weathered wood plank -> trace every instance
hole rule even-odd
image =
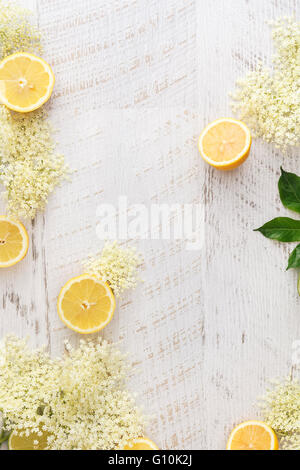
[[[10,331],[22,335],[29,334],[34,344],[48,344],[53,355],[62,353],[65,336],[76,342],[79,338],[65,329],[57,317],[56,300],[60,287],[71,277],[81,273],[81,262],[89,253],[99,251],[103,244],[96,236],[97,207],[104,202],[117,204],[119,196],[126,195],[131,203],[200,203],[206,205],[205,246],[200,252],[187,252],[182,242],[142,241],[135,243],[145,255],[144,284],[120,302],[117,315],[105,332],[107,338],[119,341],[123,349],[129,352],[140,373],[132,378],[132,387],[139,392],[146,411],[155,416],[147,432],[162,448],[210,449],[224,447],[227,435],[234,424],[256,415],[255,398],[263,392],[268,378],[290,373],[292,344],[300,335],[295,273],[285,273],[287,248],[262,238],[251,230],[280,212],[286,213],[279,204],[276,187],[280,165],[299,172],[296,158],[285,157],[260,142],[255,142],[250,159],[239,170],[224,174],[207,167],[197,155],[197,138],[204,125],[211,120],[230,113],[228,94],[238,77],[257,64],[258,59],[269,60],[273,48],[266,20],[288,14],[299,15],[299,3],[295,0],[226,0],[168,0],[160,1],[132,0],[100,1],[94,0],[38,0],[25,3],[36,11],[45,42],[45,56],[54,67],[57,79],[51,114],[60,148],[75,171],[71,183],[64,184],[51,198],[48,209],[30,229],[32,240],[30,254],[21,265],[8,272],[0,273],[3,299],[0,336]]]

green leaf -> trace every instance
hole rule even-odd
[[[10,434],[11,433],[7,432],[2,431],[1,433],[0,431],[0,445],[1,445],[8,440],[8,439],[10,435]]]
[[[284,217],[280,217],[272,220],[261,227],[255,230],[260,232],[267,238],[283,242],[300,242],[300,220],[296,220],[289,218]]]
[[[291,269],[292,268],[296,269],[300,268],[300,243],[294,250],[291,254],[289,258],[288,266],[287,270]]]
[[[282,173],[278,184],[281,201],[286,208],[296,212],[300,214],[300,178],[295,174],[286,172],[281,168]]]

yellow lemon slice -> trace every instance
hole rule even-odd
[[[271,428],[266,424],[259,421],[253,420],[251,421],[245,422],[237,426],[232,432],[229,439],[227,446],[227,450],[279,450],[279,445],[278,440],[276,435],[272,428]]]
[[[47,449],[47,440],[50,435],[47,433],[43,433],[41,437],[36,433],[32,433],[28,436],[21,436],[19,432],[13,431],[9,438],[8,443],[9,450],[34,450],[41,451]]]
[[[18,112],[25,113],[30,112],[39,108],[48,101],[54,88],[55,78],[51,68],[44,60],[29,53],[17,53],[5,58],[0,64],[0,103],[5,105],[10,109]]]
[[[59,295],[58,302],[58,314],[65,325],[74,331],[83,334],[89,334],[97,332],[103,329],[111,320],[115,311],[116,305],[114,295],[108,284],[97,278],[89,275],[83,275],[76,278],[72,279],[64,286]]]
[[[29,244],[29,240],[27,232],[24,226],[19,222],[9,218],[5,216],[0,216],[0,268],[5,268],[13,266],[24,259],[28,251]]]
[[[129,443],[126,447],[125,445],[124,450],[136,451],[145,450],[158,450],[158,447],[152,441],[147,438],[141,438]]]
[[[223,118],[213,122],[205,128],[200,137],[199,142],[199,150],[202,157],[207,163],[216,168],[222,170],[231,170],[242,164],[247,158],[250,152],[252,140],[250,131],[246,125],[242,122],[231,118]]]

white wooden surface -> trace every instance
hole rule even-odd
[[[96,235],[96,209],[101,202],[117,202],[118,195],[127,195],[131,203],[201,202],[206,206],[206,242],[201,252],[186,252],[184,244],[177,242],[148,241],[135,243],[145,255],[144,285],[124,298],[112,323],[105,331],[105,337],[121,342],[121,348],[129,352],[140,373],[131,379],[131,386],[140,393],[146,412],[154,416],[147,433],[163,449],[223,449],[230,429],[239,421],[257,416],[256,397],[262,393],[269,378],[290,373],[292,342],[300,338],[299,300],[296,291],[296,272],[285,273],[288,248],[265,239],[251,230],[274,216],[287,213],[279,203],[276,186],[281,163],[288,170],[300,171],[296,154],[285,157],[260,141],[254,143],[251,157],[241,168],[229,173],[218,173],[199,159],[196,142],[201,129],[210,120],[230,114],[228,92],[233,89],[235,80],[262,59],[269,61],[272,51],[270,32],[264,21],[284,15],[299,15],[299,0],[92,0],[29,0],[20,2],[34,11],[45,42],[45,56],[54,67],[57,83],[51,106],[51,113],[60,147],[72,167],[77,169],[71,183],[64,184],[51,198],[47,212],[27,227],[31,234],[31,248],[27,259],[14,269],[0,273],[2,304],[0,316],[0,337],[10,332],[30,336],[33,345],[47,344],[54,355],[62,353],[64,337],[78,338],[62,326],[56,312],[56,300],[60,287],[71,277],[81,273],[81,262],[89,253],[99,251],[102,246]]]

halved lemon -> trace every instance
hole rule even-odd
[[[158,447],[152,441],[147,438],[141,438],[129,443],[126,447],[125,445],[124,450],[136,451],[145,450],[158,450]]]
[[[252,141],[250,130],[248,128],[243,122],[230,118],[223,118],[213,122],[206,127],[202,133],[199,140],[199,150],[202,157],[207,163],[216,168],[222,170],[228,170],[233,169],[240,165],[246,160],[249,155]]]
[[[95,333],[103,329],[112,319],[116,306],[115,298],[113,293],[108,284],[98,278],[88,275],[83,275],[70,280],[62,289],[59,295],[58,302],[58,314],[65,325],[74,331],[83,334],[88,334]]]
[[[47,441],[49,434],[44,432],[41,437],[36,433],[32,433],[28,436],[22,436],[18,433],[14,431],[10,436],[8,442],[8,446],[9,450],[15,450],[19,451],[24,450],[34,450],[41,451],[47,449]]]
[[[14,54],[5,58],[0,64],[0,103],[12,110],[23,113],[27,113],[35,110],[39,108],[48,101],[51,96],[54,87],[55,79],[52,69],[47,62],[40,58],[28,53],[23,52]]]
[[[276,435],[272,428],[267,425],[267,424],[260,421],[252,420],[243,423],[237,426],[232,432],[228,441],[227,446],[227,450],[279,450],[279,445],[278,440]]]
[[[0,216],[0,268],[5,268],[13,266],[24,259],[28,251],[29,244],[29,240],[27,232],[23,224],[19,222],[9,218],[5,216]]]

